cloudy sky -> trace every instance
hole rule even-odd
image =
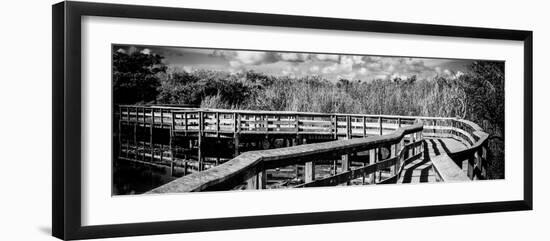
[[[468,67],[473,60],[440,59],[399,57],[390,57],[355,55],[322,54],[261,51],[251,51],[190,48],[125,46],[116,45],[113,51],[129,52],[138,51],[148,54],[154,53],[164,56],[164,61],[168,66],[189,71],[196,69],[209,69],[236,72],[251,70],[277,76],[299,77],[309,75],[319,75],[329,80],[336,80],[343,78],[354,80],[370,81],[374,79],[385,79],[398,77],[403,78],[415,75],[420,79],[430,79],[437,75],[449,77],[456,77],[467,71]]]

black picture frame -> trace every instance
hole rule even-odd
[[[52,164],[53,183],[52,208],[53,236],[63,239],[81,239],[221,230],[359,221],[451,215],[526,210],[532,210],[532,76],[533,32],[527,31],[451,26],[315,17],[239,12],[112,4],[81,2],[60,2],[52,6],[53,41],[52,48],[53,75]],[[524,41],[524,162],[523,199],[497,202],[471,203],[398,208],[391,208],[274,215],[154,222],[122,224],[91,226],[82,226],[81,221],[81,87],[81,20],[82,16],[95,16],[183,21],[306,28],[317,29],[358,31],[385,33],[459,37]]]

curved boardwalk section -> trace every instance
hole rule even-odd
[[[467,149],[467,145],[455,139],[449,138],[426,138],[423,143],[425,152],[422,158],[413,161],[404,165],[404,169],[403,174],[397,183],[413,183],[436,182],[436,174],[433,167],[432,159],[437,156],[464,150]]]
[[[485,178],[487,150],[487,134],[477,125],[469,121],[453,118],[406,116],[310,113],[292,112],[221,110],[148,106],[120,106],[118,114],[118,141],[117,150],[119,159],[129,161],[169,167],[172,173],[179,173],[171,181],[153,189],[148,193],[187,192],[244,189],[259,189],[289,187],[301,188],[322,186],[465,181]]]

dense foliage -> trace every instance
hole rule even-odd
[[[117,51],[113,53],[113,93],[114,103],[121,104],[127,104],[144,103],[154,101],[157,97],[161,80],[158,78],[158,74],[166,71],[166,67],[162,62],[163,57],[156,54],[147,54],[139,52],[134,49],[128,52],[122,51]]]
[[[491,134],[490,149],[494,160],[500,160],[489,164],[490,178],[503,178],[504,172],[503,160],[504,132],[504,62],[476,61],[470,67],[470,71],[460,76],[450,77],[439,76],[429,80],[418,80],[415,75],[405,79],[362,81],[352,81],[341,79],[335,82],[327,80],[319,76],[309,76],[301,78],[294,78],[278,76],[271,76],[251,71],[240,73],[233,73],[205,70],[185,71],[166,68],[161,62],[162,56],[139,53],[114,53],[114,89],[115,103],[149,103],[194,105],[209,108],[293,111],[334,113],[355,113],[457,117],[467,119],[478,123]]]

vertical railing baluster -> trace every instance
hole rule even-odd
[[[163,110],[161,107],[160,112],[160,130],[162,132],[164,132],[164,115]],[[160,160],[162,163],[163,159],[164,149],[165,145],[162,144],[162,141],[160,144]],[[173,169],[173,167],[170,168]]]
[[[382,123],[382,119],[381,115],[378,119],[378,120],[380,135],[383,135],[383,127]]]
[[[151,115],[150,124],[150,134],[149,139],[150,143],[149,144],[150,146],[151,162],[154,162],[154,150],[153,137],[154,119],[154,109],[152,108],[150,108]]]
[[[199,114],[199,123],[198,150],[198,151],[199,171],[202,171],[204,167],[203,166],[203,152],[202,154],[203,137],[205,129],[205,125],[204,112],[200,111]]]
[[[366,116],[363,116],[363,137],[366,137],[367,135],[367,131],[366,120]]]
[[[298,114],[295,114],[295,132],[298,133],[299,133],[299,118]]]
[[[376,164],[377,160],[377,149],[379,148],[373,148],[369,150],[369,165],[373,165]],[[375,168],[375,170],[371,173],[370,178],[370,184],[376,184],[376,177],[377,169],[379,168]]]
[[[238,113],[234,113],[234,121],[235,125],[234,138],[233,137],[234,143],[234,147],[235,157],[239,155],[239,142],[241,127],[241,115]]]

